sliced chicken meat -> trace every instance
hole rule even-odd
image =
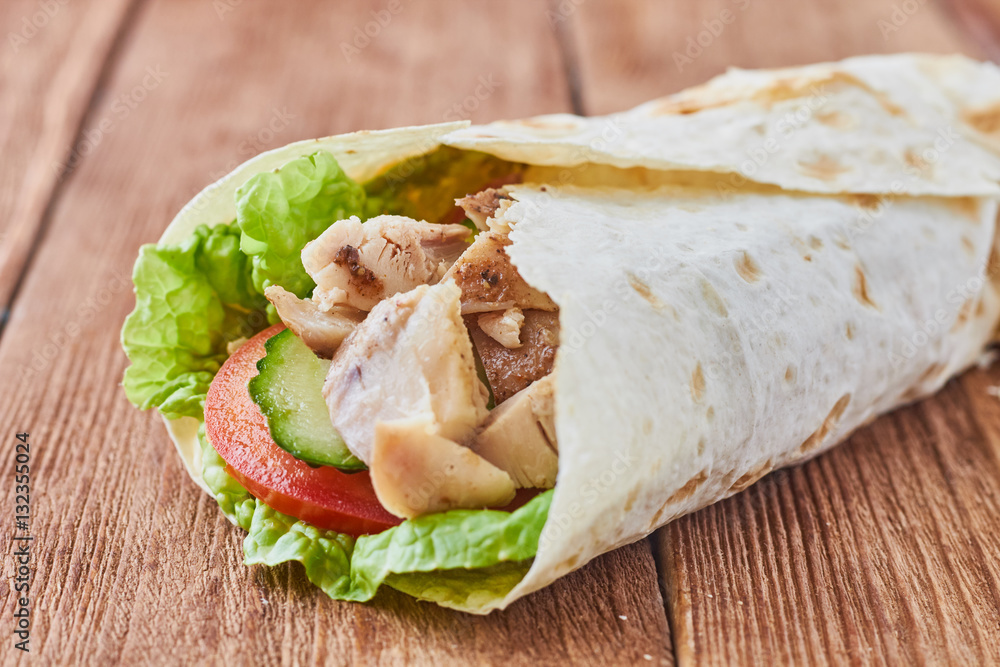
[[[459,507],[481,507],[507,504],[515,491],[512,479],[464,446],[487,416],[488,389],[478,379],[472,347],[460,315],[460,290],[452,281],[432,286],[422,286],[379,303],[344,343],[333,358],[324,386],[324,393],[333,423],[351,451],[369,465],[378,498],[389,511],[404,517]]]
[[[525,318],[523,312],[520,308],[514,307],[506,310],[480,314],[477,321],[480,328],[492,338],[507,348],[515,349],[521,346],[520,333]]]
[[[378,304],[342,345],[333,359],[324,386],[324,393],[335,426],[352,452],[366,463],[370,463],[376,422],[423,417],[435,425],[437,435],[460,442],[467,440],[487,415],[488,391],[477,375],[472,347],[459,313],[459,290],[452,282],[432,286],[420,286],[409,292],[394,296]]]
[[[554,424],[553,375],[548,375],[530,385],[493,410],[479,433],[470,444],[470,448],[486,460],[510,475],[517,487],[553,488],[558,468],[558,458]]]
[[[332,357],[343,341],[365,318],[366,312],[347,306],[335,306],[327,312],[321,311],[311,299],[300,299],[280,286],[272,286],[265,288],[265,296],[274,306],[282,322],[289,328],[310,348],[318,355],[328,359]]]
[[[302,259],[305,269],[317,284],[312,298],[323,311],[339,305],[346,305],[367,311],[384,299],[398,293],[407,292],[419,285],[437,283],[456,259],[469,247],[465,241],[470,231],[460,224],[433,224],[399,216],[384,215],[373,218],[362,224],[357,217],[335,223],[302,250]]]
[[[394,515],[407,518],[459,508],[483,508],[504,506],[513,500],[516,488],[511,476],[468,448],[435,433],[436,426],[423,417],[376,423],[371,478],[377,496],[384,507]]]
[[[488,231],[479,233],[473,243],[454,264],[445,275],[444,280],[453,279],[462,290],[462,314],[468,314],[504,310],[514,307],[552,311],[557,311],[557,306],[546,294],[529,286],[511,262],[505,248],[511,243],[508,237],[509,228],[498,227]]]
[[[499,405],[534,382],[548,375],[552,370],[559,342],[559,332],[558,313],[539,310],[523,310],[524,322],[520,331],[521,346],[513,349],[506,347],[488,334],[480,327],[476,316],[466,316],[465,320],[488,379],[496,404]]]
[[[494,217],[503,202],[510,202],[511,198],[503,189],[489,188],[474,194],[456,200],[456,204],[464,210],[469,219],[473,221],[477,228],[484,231],[489,228],[488,219]]]

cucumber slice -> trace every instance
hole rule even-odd
[[[266,354],[257,363],[258,374],[249,381],[248,388],[251,397],[267,418],[271,435],[277,445],[295,457],[310,464],[333,466],[345,471],[363,470],[366,466],[350,452],[343,440],[332,424],[327,406],[322,395],[322,387],[331,362],[319,358],[288,328],[266,340],[265,346]]]

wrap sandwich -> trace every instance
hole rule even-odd
[[[454,123],[351,134],[295,143],[256,157],[201,193],[178,214],[157,244],[142,247],[134,272],[136,307],[123,326],[122,342],[131,362],[123,380],[127,395],[139,408],[158,408],[191,477],[243,529],[246,564],[302,563],[309,579],[334,599],[368,601],[382,585],[462,611],[481,613],[506,606],[611,549],[642,538],[667,522],[747,488],[770,471],[817,455],[878,415],[931,393],[980,358],[1000,320],[996,244],[1000,182],[1000,69],[956,56],[898,55],[771,71],[733,70],[701,86],[607,117],[548,116],[476,126]]]

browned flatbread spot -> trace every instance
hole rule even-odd
[[[904,154],[904,160],[906,164],[921,172],[929,172],[932,166],[933,165],[913,149],[908,148]]]
[[[664,308],[665,304],[651,289],[648,285],[632,273],[628,273],[627,278],[629,285],[644,299],[655,309],[659,310]]]
[[[702,280],[702,294],[707,305],[715,312],[725,318],[728,314],[725,304],[722,298],[711,284],[706,280]]]
[[[773,469],[773,465],[770,459],[769,459],[756,468],[744,474],[735,481],[730,488],[730,492],[735,494],[740,492],[752,485]]]
[[[978,222],[980,217],[980,200],[974,197],[959,197],[957,198],[949,198],[945,200],[946,204],[965,218]]]
[[[877,210],[881,203],[881,197],[870,194],[853,194],[847,196],[848,200],[855,204],[857,206],[866,210]]]
[[[952,332],[964,326],[968,320],[974,306],[974,298],[971,297],[964,302],[959,311],[955,321],[951,329]]]
[[[827,112],[820,112],[815,115],[816,119],[822,124],[839,129],[846,129],[855,125],[856,121],[851,115],[834,110]]]
[[[824,440],[835,427],[837,423],[849,404],[851,398],[851,394],[845,394],[837,401],[819,428],[810,435],[802,444],[798,449],[799,454],[806,454],[816,449],[823,444]]]
[[[932,379],[937,376],[945,369],[945,365],[938,363],[932,363],[922,374],[918,380],[918,384],[922,384],[927,381]]]
[[[969,110],[964,113],[964,118],[967,123],[974,128],[979,131],[986,134],[993,134],[1000,133],[1000,105],[995,105],[987,108],[976,110]]]
[[[813,160],[807,161],[801,160],[797,162],[800,171],[805,175],[818,180],[831,181],[836,179],[836,177],[851,170],[851,168],[840,164],[835,158],[825,154],[822,154]]]
[[[742,279],[749,283],[755,282],[760,279],[761,272],[760,268],[749,254],[745,251],[741,251],[734,259],[734,267]]]
[[[666,504],[670,504],[684,500],[690,497],[704,483],[707,478],[707,472],[701,471],[689,480],[680,488],[671,495]]]
[[[857,264],[855,267],[855,278],[852,291],[856,299],[865,306],[873,308],[877,310],[879,309],[876,303],[872,300],[870,296],[866,277],[861,267]]]
[[[700,402],[704,394],[705,386],[705,379],[700,362],[698,362],[692,374],[692,378],[690,384],[692,397],[695,402]]]

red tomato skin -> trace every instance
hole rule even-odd
[[[265,355],[264,342],[284,329],[284,325],[275,325],[251,338],[225,362],[211,384],[205,402],[205,427],[209,441],[226,462],[226,470],[267,506],[321,528],[334,530],[354,536],[381,532],[402,522],[383,508],[376,497],[368,472],[344,473],[330,466],[312,467],[280,448],[272,439],[266,419],[250,396],[247,387],[249,380],[257,374],[256,362]]]

